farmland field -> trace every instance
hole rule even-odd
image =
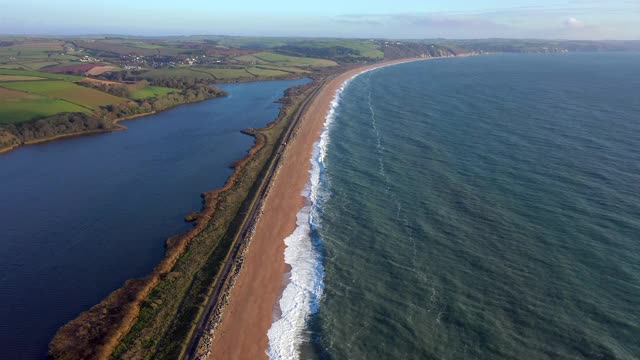
[[[0,83],[0,86],[7,88],[46,96],[52,98],[65,100],[81,106],[93,109],[97,109],[101,106],[126,102],[127,100],[96,90],[80,86],[69,82],[51,80],[53,81],[46,81],[10,82]]]
[[[253,75],[258,76],[264,76],[268,77],[283,76],[290,74],[290,72],[286,72],[278,70],[265,68],[255,67],[250,67],[252,68],[247,68],[246,71]]]
[[[146,72],[140,76],[141,78],[156,79],[182,78],[191,79],[208,79],[213,80],[213,78],[210,74],[198,71],[193,71],[187,68],[170,68],[168,69],[157,69]]]
[[[77,72],[86,72],[94,68],[99,67],[103,67],[103,64],[86,64],[88,63],[78,64],[77,63],[72,65],[58,66],[48,67],[42,70],[52,73],[56,73]]]
[[[0,124],[7,124],[16,123],[33,120],[65,112],[87,112],[87,109],[63,100],[53,99],[38,95],[11,90],[0,87]]]
[[[193,70],[195,71],[204,72],[212,75],[217,80],[230,80],[244,78],[249,78],[254,76],[245,70],[246,69],[240,68],[225,69],[217,68],[198,68]]]
[[[254,55],[245,55],[237,57],[234,60],[244,63],[245,63],[253,65],[266,65],[270,64],[273,65],[273,64],[265,60],[263,60],[259,58]]]
[[[47,44],[33,45],[25,44],[2,47],[0,47],[0,56],[12,56],[35,57],[42,57],[46,58],[48,54],[46,53],[62,52],[62,45],[57,45],[52,43],[51,45]]]
[[[261,52],[252,55],[261,60],[271,63],[281,64],[286,65],[301,66],[322,67],[335,66],[338,64],[336,62],[329,60],[313,58],[307,58],[292,56],[284,55],[268,52]]]
[[[43,80],[46,78],[29,76],[15,75],[0,75],[0,82],[5,81],[30,81],[39,80]]]
[[[51,79],[56,79],[70,81],[79,81],[85,78],[77,76],[62,74],[54,74],[35,71],[24,70],[10,69],[0,69],[0,75],[14,75],[29,76],[46,78]]]
[[[154,79],[173,78],[204,79],[213,81],[218,80],[223,81],[251,78],[255,77],[243,68],[217,68],[196,67],[192,68],[176,68],[151,70],[141,75],[142,78]]]
[[[165,46],[148,43],[142,42],[125,42],[124,45],[130,46],[143,49],[160,49],[165,48]]]
[[[313,48],[345,47],[356,51],[360,53],[360,56],[371,59],[380,59],[384,58],[384,54],[380,49],[379,45],[374,42],[366,40],[336,39],[334,40],[326,40],[320,41],[314,40],[304,41],[293,44],[293,45],[298,46]]]
[[[122,70],[118,67],[114,66],[99,66],[91,69],[86,72],[86,74],[96,76],[94,75],[99,75],[108,72],[117,71]]]
[[[64,54],[55,54],[49,57],[51,58],[48,59],[55,60],[76,60],[76,62],[79,58],[76,56]]]
[[[170,93],[179,91],[178,89],[174,89],[165,87],[151,86],[147,86],[142,88],[134,90],[130,92],[130,97],[133,99],[138,100],[156,97]]]
[[[156,49],[144,49],[124,44],[122,42],[100,41],[95,41],[91,42],[85,41],[77,41],[76,43],[78,47],[94,51],[111,53],[121,55],[134,54],[146,56],[149,56],[157,54]]]
[[[59,66],[61,62],[56,62],[44,60],[35,60],[33,61],[24,61],[19,64],[23,66],[23,68],[31,70],[38,70],[45,67],[52,66]]]
[[[3,69],[20,69],[24,67],[20,64],[16,64],[10,63],[8,64],[0,64],[0,70]]]
[[[267,65],[258,65],[257,68],[264,69],[276,70],[291,73],[309,73],[310,71],[295,67],[287,66]]]
[[[127,55],[132,54],[144,56],[163,55],[177,55],[184,52],[189,52],[192,50],[182,48],[159,45],[142,42],[137,42],[117,40],[84,41],[77,41],[76,43],[79,48],[87,49],[93,51],[104,52],[121,55]]]

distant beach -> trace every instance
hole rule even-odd
[[[360,67],[341,74],[328,82],[315,99],[306,113],[294,139],[287,147],[286,158],[271,189],[245,258],[243,267],[230,294],[230,299],[224,310],[222,320],[214,335],[211,359],[258,359],[267,357],[268,342],[267,333],[274,320],[274,309],[287,283],[286,276],[292,269],[284,261],[285,246],[284,239],[291,235],[296,228],[297,213],[304,207],[306,199],[301,195],[309,179],[310,161],[314,145],[318,140],[323,128],[327,115],[336,96],[345,83],[361,73],[381,67],[422,60],[429,60],[429,58],[413,58],[404,60],[392,61]]]

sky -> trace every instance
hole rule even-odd
[[[63,35],[101,34],[142,35],[220,35],[388,38],[492,38],[591,39],[640,40],[640,0],[420,0],[326,0],[318,1],[296,0],[243,1],[227,0],[120,0],[100,1],[60,0],[53,2],[49,0],[0,0],[0,34],[40,34]]]

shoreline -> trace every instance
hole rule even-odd
[[[173,267],[189,245],[217,215],[217,208],[221,196],[236,191],[237,184],[242,182],[243,169],[253,162],[256,156],[265,145],[265,136],[262,132],[280,124],[288,115],[292,104],[285,101],[276,119],[262,128],[244,132],[246,135],[254,136],[255,141],[245,157],[233,163],[234,170],[223,187],[203,193],[203,204],[193,228],[186,232],[167,239],[164,257],[147,276],[126,281],[121,288],[115,290],[99,303],[82,313],[59,329],[49,346],[50,356],[57,357],[73,354],[83,357],[100,358],[107,359],[123,337],[127,334],[136,321],[141,310],[141,305],[159,282]],[[410,61],[425,60],[430,58],[416,58],[379,63],[348,70],[341,74],[330,76],[328,82],[334,84],[337,79],[353,74],[349,77],[366,70]],[[316,112],[318,96],[312,96],[309,100],[311,107],[301,115],[303,125],[308,114]],[[127,129],[118,122],[152,114],[138,114],[133,116],[114,120],[114,124],[122,129]],[[296,126],[291,143],[300,136],[300,132],[305,126]],[[284,99],[293,99],[300,95],[286,92]],[[275,170],[280,173],[281,168],[287,167],[287,160]],[[326,93],[329,86],[324,85],[320,90],[320,94]],[[271,326],[271,315],[269,315],[265,326]],[[245,248],[239,259],[241,264],[244,260]],[[309,156],[303,156],[306,164],[310,165]],[[79,334],[91,334],[87,339]],[[277,287],[281,291],[284,287],[284,283]],[[269,211],[263,206],[264,213]],[[270,193],[273,184],[269,184]],[[308,176],[303,176],[305,183]],[[225,311],[223,306],[219,311]],[[231,282],[235,280],[236,273]],[[263,216],[257,216],[258,220]],[[231,287],[228,292],[235,288]],[[266,328],[264,334],[266,339]]]
[[[25,142],[4,147],[0,147],[0,154],[7,153],[18,148],[25,146],[39,144],[62,139],[87,135],[94,135],[126,130],[129,129],[124,125],[120,124],[120,122],[162,113],[184,105],[194,104],[226,96],[218,96],[196,101],[186,102],[172,106],[162,110],[132,115],[120,118],[113,119],[112,124],[113,128],[107,129],[98,129],[62,134],[55,135],[27,141]],[[301,75],[310,75],[306,73],[302,73],[300,74],[292,74],[289,76],[285,76],[278,78],[263,78],[257,77],[254,79],[220,82],[215,82],[214,85],[221,84],[229,84],[268,81],[291,80],[297,79],[308,78],[308,76],[298,76]]]
[[[125,121],[148,116],[157,114],[168,111],[177,107],[187,105],[198,103],[225,96],[217,96],[201,100],[181,103],[161,110],[127,116],[125,117],[113,119],[112,124],[113,128],[107,129],[97,129],[49,136],[3,147],[0,147],[0,154],[7,153],[20,147],[48,142],[62,139],[87,135],[94,135],[114,132],[118,131],[127,130],[127,127],[118,123]],[[254,79],[246,79],[231,81],[215,82],[214,85],[221,84],[229,84],[268,81],[289,80],[298,79],[309,77],[301,75],[311,75],[307,73],[291,73],[290,75],[276,78],[265,78],[257,77]]]
[[[231,165],[234,170],[222,187],[203,193],[202,209],[191,214],[197,213],[197,218],[192,222],[194,226],[184,233],[169,237],[165,242],[165,252],[162,259],[153,269],[151,273],[142,278],[129,279],[119,288],[115,290],[99,303],[80,314],[59,329],[49,345],[51,349],[58,346],[53,344],[60,343],[66,342],[58,337],[72,338],[76,332],[85,330],[92,324],[89,320],[92,313],[98,313],[123,307],[120,323],[101,340],[101,344],[94,349],[96,358],[107,360],[123,335],[128,333],[139,313],[141,304],[160,281],[161,276],[168,273],[188,245],[207,225],[216,211],[220,194],[231,189],[238,180],[239,174],[246,165],[265,144],[264,136],[258,133],[252,134],[245,132],[245,135],[254,137],[254,143],[245,156]],[[128,301],[131,297],[134,301]]]
[[[125,121],[140,118],[165,112],[180,106],[188,105],[210,100],[218,98],[219,97],[212,97],[203,100],[192,102],[187,102],[175,105],[159,111],[154,111],[113,119],[111,123],[113,127],[108,129],[98,129],[61,134],[54,135],[37,139],[26,141],[22,143],[8,146],[0,148],[0,154],[6,153],[21,147],[31,145],[39,144],[62,139],[67,138],[89,135],[93,135],[109,133],[126,130],[129,128],[119,123]]]
[[[150,293],[161,280],[173,267],[186,248],[207,226],[216,215],[221,196],[233,190],[240,181],[244,170],[254,160],[261,149],[265,147],[267,138],[264,133],[284,121],[289,105],[284,102],[276,118],[261,128],[242,130],[243,134],[254,138],[254,142],[244,157],[235,161],[230,165],[234,170],[223,186],[203,193],[202,207],[197,213],[197,218],[193,223],[193,227],[186,232],[168,238],[165,242],[165,252],[162,258],[146,276],[127,280],[121,287],[113,291],[99,303],[93,306],[59,328],[49,345],[51,358],[64,354],[73,354],[91,358],[108,359],[123,336],[129,332],[139,314],[141,305]],[[86,333],[96,326],[103,327],[102,334],[96,337],[97,343],[77,343],[77,334]],[[117,122],[152,114],[147,113],[114,120],[114,124],[122,130],[127,128]],[[285,98],[292,96],[285,92]],[[89,350],[90,355],[82,350]],[[115,318],[109,316],[115,314]]]
[[[62,139],[87,135],[92,135],[108,133],[119,131],[126,130],[126,126],[119,124],[120,122],[156,114],[160,112],[153,111],[147,113],[137,114],[115,119],[112,121],[113,129],[99,129],[55,135],[27,141],[23,143],[0,148],[0,154],[6,153],[20,147],[31,145],[39,144]],[[163,112],[172,109],[173,107],[160,111]],[[176,106],[187,105],[192,103],[185,103]],[[211,100],[209,98],[201,101]]]
[[[349,70],[331,79],[321,90],[302,117],[302,122],[295,131],[295,136],[287,147],[284,156],[285,160],[277,171],[278,175],[273,183],[263,206],[263,212],[256,224],[255,231],[242,260],[242,269],[234,280],[234,285],[229,291],[227,304],[221,310],[221,320],[213,333],[209,334],[212,352],[208,359],[251,359],[266,358],[269,345],[267,334],[275,318],[274,314],[279,312],[278,303],[287,285],[284,281],[292,269],[285,261],[285,245],[284,240],[292,234],[296,228],[297,215],[307,200],[301,195],[308,182],[313,148],[319,138],[325,124],[326,118],[336,94],[348,81],[365,72],[380,68],[409,62],[429,60],[438,58],[411,58],[369,65]]]

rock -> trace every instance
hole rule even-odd
[[[185,216],[185,218],[184,218],[186,222],[193,222],[197,220],[200,216],[200,213],[198,212],[193,212]]]

